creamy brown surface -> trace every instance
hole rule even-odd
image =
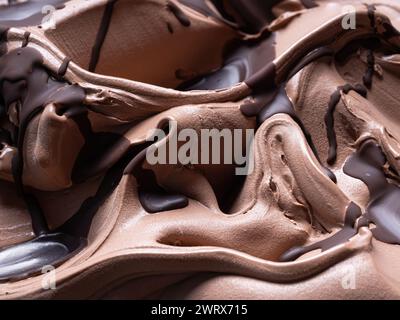
[[[190,198],[186,208],[148,214],[138,200],[137,181],[133,175],[124,175],[112,194],[100,208],[91,223],[87,246],[56,269],[57,290],[42,290],[40,276],[0,284],[0,298],[136,298],[223,299],[350,299],[396,299],[400,296],[398,245],[385,243],[374,238],[368,225],[360,228],[354,237],[323,252],[312,252],[291,262],[279,262],[279,258],[289,249],[323,240],[342,229],[347,208],[351,200],[365,210],[369,200],[369,193],[365,183],[342,172],[344,163],[363,141],[371,138],[379,144],[392,168],[400,171],[400,111],[400,53],[388,55],[379,48],[374,52],[375,60],[373,82],[366,99],[356,92],[342,93],[334,115],[337,141],[337,160],[330,168],[337,178],[337,184],[331,181],[313,152],[298,124],[287,114],[279,113],[269,118],[258,127],[254,143],[255,169],[241,185],[234,176],[234,165],[143,165],[155,173],[159,185]],[[27,29],[31,32],[28,45],[42,53],[47,69],[56,73],[66,56],[71,60],[64,79],[85,89],[86,95],[84,103],[94,132],[106,131],[122,134],[131,145],[143,143],[150,128],[155,128],[166,119],[176,119],[179,128],[215,129],[257,128],[255,117],[246,117],[239,107],[251,97],[251,87],[244,81],[223,90],[178,91],[173,89],[184,82],[177,74],[178,69],[187,79],[221,68],[224,48],[234,39],[256,38],[261,35],[240,32],[217,18],[205,16],[182,4],[175,2],[190,20],[190,27],[183,26],[161,0],[117,1],[95,73],[87,72],[91,49],[107,0],[88,1],[72,0],[55,13],[57,29],[32,27],[10,28],[7,37],[7,52],[20,47]],[[91,179],[75,184],[70,176],[84,140],[75,122],[57,113],[54,105],[50,104],[30,122],[25,135],[23,184],[34,189],[51,229],[59,227],[72,216],[87,197],[94,195],[104,173],[113,163],[107,160],[99,172],[87,172]],[[337,37],[332,47],[338,51],[353,39],[371,32],[367,6],[357,1],[316,1],[318,7],[307,9],[298,0],[285,0],[273,8],[276,19],[264,27],[274,30],[276,79],[284,78],[293,67],[293,63],[330,38]],[[329,56],[318,59],[301,70],[284,86],[297,114],[311,135],[322,162],[326,164],[329,149],[324,119],[331,95],[343,84],[361,81],[367,67],[367,51],[360,49],[350,53],[342,64]],[[0,248],[20,243],[33,238],[29,213],[13,189],[12,163],[13,146],[3,146],[0,157]],[[393,0],[364,0],[369,4],[376,4],[375,19],[388,19],[400,31],[400,4]],[[344,32],[341,26],[343,4],[355,5],[359,28]],[[355,271],[356,289],[343,289],[342,282],[350,270]],[[166,22],[173,26],[173,34],[166,28]],[[396,175],[391,181],[397,185],[399,180]],[[400,39],[394,38],[391,43],[400,43]],[[221,203],[228,203],[222,210]]]

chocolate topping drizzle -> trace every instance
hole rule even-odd
[[[361,209],[354,202],[350,202],[346,210],[344,225],[342,229],[337,232],[332,236],[321,241],[305,246],[300,246],[291,248],[282,255],[279,260],[282,262],[286,262],[295,260],[301,256],[305,254],[314,250],[321,249],[323,252],[331,248],[347,241],[352,237],[357,234],[358,227],[361,225],[356,224],[357,219],[361,216]]]
[[[370,89],[372,85],[372,81],[375,69],[375,58],[374,53],[372,49],[371,48],[368,52],[367,59],[367,69],[364,76],[363,77],[363,82],[365,86],[369,89]]]
[[[0,280],[14,279],[39,272],[43,264],[59,265],[85,245],[92,220],[99,208],[115,189],[124,174],[133,174],[137,181],[139,199],[144,209],[150,213],[182,208],[188,205],[188,198],[182,195],[171,193],[159,186],[154,173],[142,167],[149,143],[133,146],[120,134],[94,131],[88,118],[88,110],[84,107],[85,93],[82,87],[61,80],[68,68],[69,59],[65,58],[56,75],[52,75],[44,66],[40,52],[27,46],[29,41],[29,32],[25,32],[22,48],[11,51],[0,57],[0,91],[1,95],[0,116],[6,115],[14,102],[18,104],[19,125],[13,133],[0,129],[0,141],[15,146],[18,151],[13,161],[13,175],[18,192],[24,200],[31,215],[35,239],[0,251]],[[58,114],[62,114],[76,122],[85,141],[72,172],[73,183],[81,183],[92,176],[105,174],[95,195],[85,200],[76,214],[54,232],[49,230],[39,203],[33,194],[23,184],[23,152],[25,132],[29,122],[49,104],[54,104]],[[297,115],[284,87],[288,80],[307,65],[320,57],[333,55],[333,50],[327,47],[316,48],[297,63],[287,77],[279,83],[276,78],[274,34],[265,33],[258,42],[244,41],[235,46],[225,60],[225,64],[221,69],[183,84],[180,90],[222,89],[243,81],[252,89],[253,102],[242,105],[240,110],[247,116],[257,116],[258,125],[275,114],[282,113],[289,114],[300,127],[317,159],[322,164],[310,135]],[[370,200],[363,216],[359,207],[351,201],[347,207],[343,229],[325,240],[302,247],[294,247],[282,255],[281,261],[291,261],[310,251],[317,249],[326,250],[346,241],[356,234],[359,227],[373,223],[377,227],[373,229],[374,236],[381,241],[400,244],[399,202],[400,188],[387,180],[383,167],[386,163],[386,159],[379,146],[373,141],[366,141],[346,162],[343,170],[347,174],[364,182],[370,191]],[[272,20],[271,7],[279,1],[235,1],[211,0],[220,15],[209,8],[205,0],[180,0],[184,4],[248,33],[258,33]],[[347,94],[351,89],[366,97],[367,89],[361,85],[346,85],[338,88],[331,97],[325,119],[329,144],[328,164],[335,163],[337,146],[333,115],[342,93]],[[89,70],[94,72],[98,63],[102,47],[110,25],[116,0],[108,0],[92,52]],[[32,0],[29,18],[16,20],[5,20],[0,9],[0,22],[8,26],[36,25],[38,17],[44,16],[36,11],[39,1]],[[177,5],[169,1],[167,7],[183,26],[190,27],[190,20]],[[375,60],[371,49],[368,54],[368,68],[363,78],[364,86],[371,88]],[[390,38],[400,34],[391,24],[384,22],[385,37]],[[372,28],[376,33],[375,6],[367,6]],[[309,8],[317,6],[313,0],[302,0],[304,7]],[[7,28],[0,26],[0,41],[6,38]],[[336,183],[336,177],[328,168],[324,167],[328,176]],[[169,32],[173,33],[172,25],[167,24]],[[46,2],[57,3],[66,2],[53,0]],[[261,60],[259,52],[264,53]]]
[[[158,185],[155,174],[150,170],[145,170],[141,167],[145,159],[149,146],[136,155],[124,170],[124,174],[133,174],[137,180],[139,199],[144,209],[149,213],[154,213],[184,208],[189,204],[188,198],[186,196],[174,193],[170,193]]]
[[[202,75],[195,78],[180,85],[177,89],[182,91],[195,90],[214,90],[227,88],[243,81],[247,83],[254,81],[260,88],[260,93],[274,85],[275,70],[272,62],[275,57],[275,46],[274,48],[275,34],[265,35],[258,41],[237,41],[232,43],[226,48],[224,58],[224,65],[219,69],[206,75]],[[264,74],[266,81],[258,80],[257,75],[259,70],[263,68],[266,63],[273,69],[270,76]],[[266,86],[262,87],[263,83]]]
[[[370,4],[365,4],[367,7],[368,12],[368,16],[370,20],[370,23],[371,27],[376,34],[377,29],[376,28],[375,14],[376,8],[374,5]]]
[[[58,69],[57,74],[60,78],[61,77],[65,76],[66,73],[70,62],[71,62],[71,59],[67,57],[65,57],[61,65],[60,66],[59,71]]]
[[[290,79],[301,70],[311,63],[315,61],[320,58],[327,56],[331,56],[334,55],[334,51],[330,48],[325,46],[324,47],[320,47],[314,50],[309,53],[302,59],[297,64],[288,75],[288,79]]]
[[[301,2],[305,8],[310,9],[308,8],[313,8],[318,6],[315,2],[314,0],[301,0]]]
[[[30,32],[26,31],[25,31],[24,35],[24,39],[22,43],[22,47],[26,47],[27,46],[29,42],[29,38],[31,34]]]
[[[0,280],[29,275],[38,272],[42,266],[48,264],[59,265],[85,244],[92,220],[98,209],[117,186],[132,158],[137,162],[137,153],[142,157],[143,145],[131,147],[130,142],[118,134],[101,132],[93,132],[88,117],[88,110],[83,104],[86,96],[84,90],[77,85],[70,84],[51,76],[49,71],[43,66],[43,58],[38,50],[28,47],[23,47],[9,52],[0,57],[0,90],[5,113],[8,113],[10,105],[14,103],[18,105],[19,124],[14,142],[11,135],[4,130],[0,132],[1,142],[6,142],[17,147],[17,154],[14,158],[12,165],[14,181],[18,192],[24,200],[32,219],[32,225],[36,238],[29,242],[13,246],[0,252]],[[49,104],[54,104],[57,113],[75,121],[86,141],[78,156],[72,175],[73,183],[80,183],[107,170],[95,195],[85,200],[78,211],[63,225],[53,232],[49,230],[40,205],[36,198],[23,184],[23,152],[25,132],[29,122]],[[139,198],[144,208],[151,213],[181,208],[188,206],[188,199],[183,196],[168,193],[157,185],[155,177],[151,176],[152,172],[143,173],[136,167],[135,172],[139,186]],[[65,59],[58,73],[64,73],[70,59]],[[10,258],[10,253],[14,258]]]
[[[383,167],[387,162],[386,158],[379,145],[374,140],[368,140],[361,145],[358,151],[348,158],[344,166],[343,171],[350,176],[361,180],[367,185],[370,195],[370,199],[364,214],[367,223],[372,223],[376,226],[371,230],[375,238],[384,242],[394,244],[400,244],[400,188],[394,183],[388,182]]]
[[[75,238],[63,233],[55,233],[43,235],[24,243],[4,249],[5,250],[0,251],[0,282],[7,281],[14,281],[38,274],[42,273],[42,268],[49,265],[56,267],[71,257],[75,251],[77,251],[85,244],[80,242]]]
[[[327,111],[324,118],[326,128],[329,147],[327,162],[329,165],[333,165],[335,163],[337,155],[337,143],[336,136],[334,128],[334,114],[336,107],[339,102],[341,98],[341,93],[348,94],[352,90],[364,97],[368,94],[366,89],[363,85],[359,84],[354,85],[348,84],[338,87],[336,91],[331,95]]]
[[[190,19],[188,17],[176,4],[170,1],[168,1],[167,4],[167,8],[173,13],[176,18],[183,26],[188,27],[191,25]]]
[[[38,51],[29,47],[24,47],[9,52],[0,58],[0,85],[2,101],[5,107],[5,113],[8,113],[9,108],[12,103],[17,103],[18,107],[19,127],[15,128],[16,132],[14,141],[8,141],[17,148],[17,155],[13,158],[12,165],[13,176],[17,191],[22,197],[31,215],[33,231],[37,237],[32,241],[14,246],[0,252],[0,280],[34,273],[44,265],[48,264],[57,265],[63,262],[75,251],[86,243],[84,239],[61,233],[50,233],[42,211],[36,198],[24,187],[22,179],[23,173],[23,149],[25,132],[28,124],[45,106],[52,103],[57,106],[72,107],[81,103],[85,96],[83,90],[76,86],[54,80],[43,66],[43,58]]]
[[[174,33],[174,30],[172,24],[169,22],[166,23],[168,31],[172,34]]]
[[[271,12],[272,7],[281,0],[272,0],[268,1],[262,0],[255,0],[251,1],[243,0],[233,0],[229,1],[225,0],[210,0],[215,9],[210,8],[205,0],[180,0],[181,3],[207,16],[210,16],[240,30],[252,34],[256,34],[263,30],[274,18]]]
[[[230,55],[225,58],[224,67],[208,75],[199,77],[181,86],[180,90],[190,90],[219,89],[230,86],[241,81],[245,82],[252,90],[253,99],[244,103],[240,108],[243,114],[250,117],[257,116],[258,125],[277,113],[289,114],[302,130],[312,150],[328,176],[336,183],[336,178],[332,171],[322,164],[310,135],[297,115],[291,102],[285,91],[287,81],[306,66],[312,62],[324,56],[333,56],[338,60],[344,60],[349,54],[363,46],[368,49],[367,64],[367,69],[363,77],[363,84],[348,84],[339,87],[331,96],[325,118],[329,148],[327,163],[331,165],[335,163],[337,154],[337,143],[334,128],[334,112],[342,93],[346,94],[352,90],[365,97],[367,93],[367,88],[371,88],[374,69],[374,49],[381,44],[377,34],[375,11],[377,9],[372,5],[367,5],[373,38],[356,40],[351,43],[337,53],[328,46],[316,48],[299,61],[295,62],[293,68],[285,78],[278,83],[276,76],[276,69],[273,60],[275,56],[273,40],[274,35],[265,34],[261,41],[269,45],[268,54],[262,54],[264,67],[250,68],[256,63],[249,52],[256,52],[258,46],[248,47],[246,52],[246,43],[242,42],[235,50],[230,50]],[[371,206],[363,218],[355,225],[356,220],[361,216],[361,209],[352,201],[347,208],[343,229],[325,240],[303,247],[294,247],[282,256],[281,261],[291,261],[306,253],[315,249],[326,250],[347,240],[357,233],[358,228],[365,225],[370,221],[379,221],[377,211],[371,211]],[[226,10],[223,2],[212,1],[225,22],[242,30],[250,31],[261,30],[247,25],[247,29],[243,29],[243,24],[238,23],[238,20],[232,17],[233,8],[240,8],[240,0],[230,4],[230,10]],[[181,0],[181,2],[207,15],[216,17],[204,1]],[[386,30],[381,37],[387,40],[400,34],[390,23],[382,22]],[[384,236],[390,227],[386,222],[375,231],[381,239],[394,241],[396,237]],[[315,1],[301,1],[306,8],[311,8],[317,6]],[[390,219],[394,216],[393,211],[386,216]],[[384,199],[390,201],[395,197]],[[387,190],[394,188],[392,184]]]
[[[101,50],[107,34],[111,21],[115,3],[119,0],[108,0],[108,4],[107,2],[100,25],[92,51],[91,57],[88,69],[90,72],[94,72],[97,66],[100,56]]]
[[[400,203],[398,200],[400,196],[400,188],[395,184],[388,182],[383,167],[387,163],[386,158],[378,144],[372,140],[367,140],[361,145],[357,151],[346,160],[343,170],[346,174],[362,181],[367,185],[370,194],[370,198],[366,209],[362,216],[360,208],[356,204],[351,203],[347,210],[343,229],[328,238],[304,247],[294,247],[283,254],[280,259],[282,261],[292,261],[306,253],[316,249],[321,249],[324,251],[348,240],[355,235],[360,227],[367,226],[373,223],[372,233],[376,239],[391,244],[400,244]],[[359,216],[358,224],[355,223]]]

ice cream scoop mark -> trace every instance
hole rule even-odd
[[[183,26],[188,27],[191,25],[190,19],[188,17],[176,4],[170,1],[167,2],[167,7],[173,14],[176,18]]]

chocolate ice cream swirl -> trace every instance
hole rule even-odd
[[[329,278],[323,297],[398,297],[399,282],[378,279],[396,277],[384,261],[395,256],[400,239],[397,198],[398,184],[399,133],[397,129],[400,37],[399,7],[390,0],[363,4],[353,1],[274,1],[267,5],[262,1],[91,1],[70,0],[54,12],[55,29],[36,20],[41,14],[35,0],[25,3],[28,14],[18,17],[15,4],[0,10],[1,40],[0,72],[1,122],[0,188],[8,191],[9,202],[0,201],[1,205],[16,216],[0,214],[0,276],[6,297],[132,297],[218,297],[217,288],[220,281],[235,286],[237,297],[280,297],[292,298],[307,287]],[[254,156],[254,171],[244,178],[235,175],[236,164],[149,164],[146,159],[146,149],[171,143],[172,135],[187,128],[199,132],[203,129],[254,129],[256,133],[251,149]],[[354,264],[360,275],[358,292],[340,289],[341,271]],[[41,267],[54,264],[57,271],[57,290],[41,289]],[[344,29],[343,22],[349,15],[342,7],[350,3],[354,9],[355,28]],[[149,131],[157,127],[168,134],[164,140],[152,142],[146,140]],[[257,281],[257,290],[249,296],[244,295],[243,285]],[[3,18],[2,10],[15,14],[15,19]],[[141,283],[147,283],[146,290],[135,290]],[[84,27],[87,32],[79,36],[77,32]],[[177,127],[166,125],[175,119]]]

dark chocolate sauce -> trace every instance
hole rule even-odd
[[[275,37],[272,33],[271,35],[265,36],[259,42],[249,41],[240,41],[233,43],[226,49],[226,53],[224,59],[224,65],[219,69],[207,75],[198,76],[191,80],[183,83],[177,89],[182,91],[195,90],[216,90],[230,87],[243,81],[250,82],[255,81],[259,86],[266,85],[258,91],[263,91],[271,86],[270,79],[274,79],[275,73],[274,67],[272,62],[275,57],[275,49],[274,45]],[[257,75],[260,69],[263,69],[265,64],[271,65],[273,70],[271,76],[265,75],[266,81],[259,80]]]
[[[375,238],[381,241],[392,244],[400,244],[400,188],[395,184],[387,181],[383,167],[387,161],[379,145],[374,140],[368,140],[362,144],[358,151],[348,158],[344,166],[343,171],[348,175],[361,180],[367,185],[370,196],[368,204],[364,214],[366,221],[375,225],[371,230]]]
[[[257,116],[257,121],[260,125],[262,123],[274,115],[281,113],[291,116],[294,121],[298,124],[304,135],[309,145],[317,160],[323,168],[325,173],[332,181],[336,183],[337,181],[335,174],[328,168],[324,166],[320,158],[317,150],[310,134],[299,117],[297,115],[294,109],[293,105],[287,94],[283,84],[271,102],[265,104],[264,109],[263,107]]]
[[[384,37],[388,38],[399,37],[400,37],[400,31],[395,28],[392,24],[385,22],[382,24],[385,29],[385,32],[383,33]]]
[[[119,0],[108,0],[107,4],[106,4],[105,8],[98,32],[96,38],[95,42],[92,49],[91,57],[88,69],[90,72],[94,72],[97,66],[100,56],[102,47],[109,29],[112,17],[115,3]]]
[[[361,216],[361,210],[355,203],[351,202],[348,206],[346,212],[345,220],[343,228],[330,237],[321,241],[305,246],[294,247],[285,252],[280,258],[279,260],[283,262],[293,261],[305,254],[314,250],[321,249],[323,252],[331,248],[347,241],[352,237],[356,235],[358,226],[356,223],[357,219]]]
[[[271,8],[281,0],[272,0],[268,1],[262,0],[255,0],[251,1],[245,0],[233,0],[229,1],[223,0],[211,0],[214,10],[209,6],[205,0],[180,0],[181,3],[207,16],[213,17],[233,27],[250,34],[256,34],[263,30],[275,17],[271,14]],[[216,8],[218,13],[214,12]]]
[[[167,2],[167,7],[173,14],[176,18],[183,26],[188,27],[191,25],[190,19],[188,17],[176,4],[170,1]]]
[[[144,146],[130,147],[130,142],[121,135],[107,132],[93,132],[88,115],[88,110],[83,104],[86,96],[83,88],[58,79],[43,66],[43,58],[39,51],[30,47],[23,47],[9,52],[0,57],[0,91],[4,108],[4,113],[8,113],[10,105],[14,103],[18,104],[19,125],[15,142],[7,131],[1,130],[0,141],[16,146],[18,151],[12,162],[13,176],[17,190],[25,202],[32,219],[32,225],[36,238],[28,242],[12,246],[0,252],[0,280],[22,277],[36,273],[46,264],[57,266],[85,245],[92,220],[98,209],[117,186],[130,162],[143,150]],[[57,113],[75,121],[85,139],[85,143],[77,158],[72,177],[74,183],[80,183],[92,176],[106,172],[95,195],[85,200],[78,211],[62,226],[53,232],[49,230],[40,205],[36,198],[23,184],[23,151],[25,131],[30,121],[49,104],[54,104]],[[139,198],[147,212],[158,212],[187,206],[188,201],[186,197],[165,192],[156,182],[155,178],[151,177],[152,172],[142,173],[137,169],[136,175],[139,183]],[[65,59],[58,73],[62,74],[67,67],[68,59]]]
[[[28,123],[42,110],[44,106],[53,103],[58,106],[71,107],[82,102],[85,94],[79,87],[55,80],[43,66],[43,59],[40,53],[34,49],[25,47],[11,51],[0,57],[0,86],[2,101],[7,114],[11,103],[18,103],[19,126],[14,141],[8,142],[17,147],[18,151],[12,162],[13,177],[18,192],[25,202],[32,219],[32,228],[37,237],[32,241],[13,246],[0,252],[0,279],[13,278],[19,276],[25,276],[36,272],[43,266],[49,264],[55,266],[66,260],[72,253],[85,244],[86,240],[79,237],[72,237],[66,234],[50,233],[41,208],[37,200],[24,186],[22,181],[23,169],[23,157],[22,153],[25,133]]]
[[[206,76],[198,77],[191,82],[187,82],[179,89],[186,90],[208,90],[224,88],[243,81],[252,89],[253,100],[244,102],[240,109],[245,116],[256,116],[259,124],[277,113],[284,113],[290,115],[302,130],[312,150],[328,176],[336,183],[336,178],[329,168],[323,165],[310,136],[302,122],[295,113],[293,106],[285,91],[284,86],[289,79],[310,63],[324,56],[334,56],[337,60],[342,61],[351,53],[363,46],[369,49],[367,60],[367,70],[363,78],[364,86],[359,84],[341,86],[331,97],[325,119],[329,144],[328,164],[332,164],[336,161],[337,146],[333,115],[340,98],[341,92],[347,94],[351,89],[365,97],[367,93],[367,88],[371,87],[374,70],[374,60],[373,49],[380,45],[380,40],[376,38],[354,41],[336,54],[331,48],[327,47],[316,48],[299,61],[295,63],[293,69],[281,83],[277,83],[275,66],[273,60],[275,56],[273,41],[269,43],[269,54],[254,55],[263,61],[264,66],[260,68],[249,68],[254,62],[249,57],[249,51],[254,50],[254,47],[246,50],[242,44],[225,57],[225,62],[222,68]],[[305,253],[317,249],[325,250],[345,241],[356,234],[357,230],[354,225],[355,221],[361,214],[360,208],[352,202],[347,209],[345,227],[333,236],[323,241],[304,247],[293,248],[283,255],[282,260],[286,261],[293,260]],[[240,1],[235,1],[235,4],[230,3],[229,11],[222,1],[212,1],[225,21],[234,22],[231,26],[235,25],[242,31],[244,26],[243,21],[250,16],[242,12],[246,18],[240,21],[234,18],[235,9],[240,8]],[[216,16],[204,1],[181,0],[181,2],[209,16]],[[400,33],[389,23],[384,22],[383,25],[386,30],[384,38],[398,37]],[[368,14],[373,31],[376,35],[375,6],[368,6]],[[317,6],[315,1],[301,1],[306,8],[311,8]],[[255,31],[254,25],[248,24],[246,31]],[[364,225],[369,221],[362,217],[358,226]],[[381,227],[374,232],[379,234],[381,239],[385,238],[379,230],[385,229]],[[387,230],[388,223],[385,224]]]
[[[368,52],[367,57],[367,69],[363,77],[363,82],[365,86],[369,89],[371,89],[373,77],[375,69],[375,58],[373,50],[370,49]]]
[[[29,42],[29,38],[31,34],[30,32],[26,31],[25,31],[24,35],[24,39],[21,46],[24,47],[26,47],[27,46]]]
[[[320,58],[328,56],[333,56],[334,54],[334,50],[328,47],[321,47],[314,50],[309,53],[302,59],[297,64],[288,75],[288,79],[290,79],[301,70],[305,68],[306,66]]]
[[[360,208],[352,202],[347,210],[343,229],[328,238],[304,247],[294,247],[283,254],[280,259],[282,261],[292,261],[298,258],[305,253],[318,249],[323,251],[345,242],[355,235],[360,227],[374,225],[372,228],[372,233],[375,238],[383,242],[391,244],[400,244],[400,188],[395,184],[388,182],[383,167],[387,161],[379,145],[374,140],[366,140],[356,152],[347,159],[343,168],[344,173],[348,175],[361,180],[367,185],[370,194],[370,198],[366,209],[362,216]],[[355,222],[360,217],[356,225]]]
[[[148,148],[145,148],[132,159],[125,169],[124,174],[132,174],[135,176],[138,186],[139,199],[144,209],[149,213],[154,213],[172,210],[180,209],[188,206],[189,202],[186,196],[166,191],[165,189],[158,185],[155,174],[150,170],[143,170],[142,165],[145,159]]]
[[[0,90],[1,95],[0,114],[5,115],[12,103],[18,103],[19,125],[15,133],[0,129],[0,142],[16,146],[19,151],[13,161],[13,175],[18,192],[23,198],[32,217],[32,226],[37,237],[31,241],[10,247],[0,252],[0,280],[23,277],[39,272],[43,265],[58,265],[74,254],[85,244],[92,220],[99,208],[115,189],[124,174],[133,174],[137,180],[139,199],[144,209],[150,213],[182,208],[188,205],[188,197],[168,192],[158,185],[153,171],[142,168],[148,143],[132,147],[129,141],[120,134],[104,132],[94,132],[88,117],[88,110],[84,107],[85,93],[82,88],[61,80],[68,68],[69,59],[64,60],[56,75],[52,75],[43,67],[43,58],[37,50],[27,47],[30,36],[26,32],[21,48],[7,53],[0,58]],[[81,183],[90,177],[104,173],[103,179],[95,195],[85,200],[74,216],[54,232],[49,230],[38,201],[22,184],[23,166],[22,154],[25,131],[28,123],[51,102],[57,107],[57,113],[73,119],[77,124],[85,141],[72,172],[73,183]],[[287,81],[305,66],[319,58],[333,54],[332,50],[326,47],[317,48],[297,63],[282,83],[276,83],[274,36],[265,32],[258,42],[243,41],[234,47],[225,58],[224,66],[211,74],[199,77],[181,86],[182,90],[213,90],[226,88],[243,81],[251,88],[254,102],[245,104],[240,108],[246,116],[256,116],[259,124],[277,113],[287,113],[298,123],[317,159],[321,163],[310,135],[297,115],[284,87]],[[398,199],[400,191],[397,186],[387,181],[383,167],[387,160],[376,143],[370,141],[363,144],[359,150],[345,162],[344,172],[366,183],[370,192],[370,201],[364,215],[356,222],[361,215],[361,209],[352,202],[347,207],[344,228],[325,240],[303,247],[292,248],[281,257],[281,261],[291,261],[306,253],[316,249],[326,250],[346,241],[356,234],[358,227],[374,223],[373,235],[378,239],[390,243],[400,244],[400,224]],[[251,2],[240,0],[231,1],[211,0],[219,14],[215,13],[204,0],[180,0],[186,5],[206,15],[215,17],[240,30],[249,33],[259,33],[273,18],[271,8],[278,0],[268,1],[256,0]],[[44,1],[30,0],[24,7],[20,4],[0,9],[0,24],[10,27],[40,24],[44,15],[40,12]],[[333,127],[333,112],[340,99],[340,90],[347,94],[351,89],[365,96],[366,92],[364,87],[347,85],[339,88],[332,96],[325,119],[330,147],[328,163],[333,163],[336,157],[336,138]],[[93,48],[89,70],[95,71],[110,24],[116,0],[108,0]],[[172,2],[168,2],[167,7],[184,26],[190,26],[190,21],[180,8]],[[370,87],[372,82],[374,60],[372,49],[368,56],[368,69],[363,79],[365,86]],[[383,22],[385,38],[398,37],[400,33],[389,23]],[[368,12],[372,27],[376,32],[375,17],[375,7],[369,5]],[[306,8],[316,7],[316,3],[312,0],[301,0]],[[0,41],[6,40],[7,27],[0,27]],[[327,175],[335,182],[336,178],[329,169],[325,168]],[[49,4],[61,4],[66,1],[48,0]],[[168,30],[173,33],[172,26],[167,23]],[[0,54],[4,54],[4,49],[0,47]]]
[[[185,5],[202,14],[208,17],[213,17],[218,19],[219,18],[216,14],[209,6],[204,0],[179,0],[179,2]]]
[[[314,0],[301,0],[301,2],[305,8],[309,9],[311,8],[318,7],[318,3],[317,5]]]
[[[336,107],[340,100],[342,92],[345,94],[349,93],[352,90],[364,97],[368,94],[366,89],[363,85],[359,84],[354,85],[348,84],[338,87],[336,91],[331,95],[327,111],[324,118],[326,128],[329,147],[327,162],[329,165],[333,165],[335,163],[337,155],[337,143],[336,136],[334,128],[334,114]]]
[[[133,157],[134,158],[147,146],[145,145],[129,146],[129,142],[127,141],[123,144],[128,146],[121,154],[115,155],[117,160],[111,168],[107,170],[103,178],[95,195],[86,199],[82,204],[78,211],[62,226],[59,229],[60,232],[65,232],[77,236],[84,236],[86,237],[90,229],[91,223],[99,208],[112,193],[118,185],[124,173],[125,169]]]
[[[173,27],[171,23],[168,22],[166,23],[168,31],[172,34],[174,33],[174,31]]]
[[[374,5],[370,4],[364,4],[367,6],[369,21],[370,19],[370,25],[371,27],[374,31],[375,32],[377,31],[376,26],[375,15],[376,7]]]
[[[57,76],[61,77],[65,76],[66,73],[70,62],[71,62],[71,59],[67,57],[65,57],[58,71],[57,72]]]
[[[34,239],[24,243],[10,247],[0,251],[0,282],[5,281],[13,281],[44,272],[42,268],[46,266],[56,267],[71,257],[73,253],[86,244],[82,239],[73,237],[63,233],[54,233],[40,236]]]

